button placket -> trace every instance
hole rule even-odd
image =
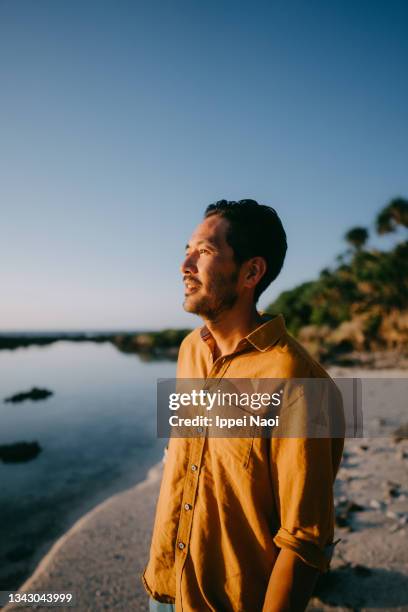
[[[208,375],[206,382],[210,379],[216,379],[221,380],[224,376],[230,365],[232,361],[232,356],[228,357],[222,357],[217,359],[213,365]]]
[[[183,509],[180,514],[180,519],[177,540],[177,549],[180,554],[176,554],[176,565],[180,565],[177,571],[177,589],[181,594],[181,585],[183,572],[189,544],[192,522],[194,514],[194,505],[198,484],[199,474],[201,466],[203,451],[206,440],[205,436],[192,439],[191,450],[189,460],[189,468],[187,472],[183,494],[182,507]],[[222,363],[214,364],[205,382],[204,387],[208,391],[207,385],[211,387],[211,383],[216,379],[221,380],[225,374],[232,360],[224,359]]]
[[[191,451],[189,461],[189,468],[187,473],[183,495],[182,507],[177,538],[177,546],[184,559],[187,552],[189,543],[192,519],[194,514],[193,507],[197,489],[205,438],[192,439]],[[182,547],[178,544],[183,543]]]

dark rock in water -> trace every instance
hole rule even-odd
[[[0,445],[0,458],[4,463],[21,462],[29,461],[35,458],[42,450],[38,442],[34,441],[35,442],[17,442],[12,444]]]
[[[35,401],[46,399],[52,395],[53,395],[53,392],[46,389],[36,388],[38,387],[33,387],[30,391],[17,393],[9,397],[4,399],[4,403],[19,403],[29,399]]]
[[[408,423],[404,423],[394,431],[394,441],[397,443],[406,438],[408,438]]]

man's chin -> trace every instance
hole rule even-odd
[[[193,314],[198,314],[199,308],[199,304],[193,300],[192,301],[190,297],[186,297],[183,303],[183,307],[186,312]]]
[[[189,313],[194,314],[201,316],[208,310],[208,306],[207,299],[204,297],[193,294],[191,295],[186,295],[183,303],[183,307],[185,311]]]

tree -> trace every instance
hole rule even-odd
[[[331,268],[324,268],[315,280],[309,281],[284,292],[269,306],[268,311],[275,314],[279,312],[283,313],[289,330],[296,335],[308,325],[326,329],[327,337],[323,335],[319,337],[319,343],[330,345],[330,330],[336,329],[342,322],[355,320],[356,330],[361,325],[367,341],[367,346],[375,345],[383,317],[398,310],[405,316],[408,306],[408,240],[397,235],[397,243],[387,251],[364,247],[370,235],[366,228],[358,226],[349,230],[344,236],[349,244],[347,252],[338,256],[336,264]],[[408,227],[408,200],[399,197],[391,200],[378,215],[376,222],[379,233],[385,233]],[[307,332],[309,336],[314,333],[312,328]]]
[[[394,232],[398,226],[408,227],[408,200],[398,197],[391,200],[387,206],[379,213],[376,219],[376,227],[378,235]]]
[[[345,235],[345,240],[350,244],[356,249],[359,250],[363,247],[367,240],[369,236],[368,230],[363,227],[354,227],[348,231]]]

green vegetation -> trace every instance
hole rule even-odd
[[[121,351],[127,353],[132,353],[137,352],[143,355],[149,355],[156,358],[163,356],[169,358],[176,358],[178,353],[178,348],[184,338],[191,330],[189,329],[166,329],[158,332],[150,332],[135,334],[125,334],[113,337],[109,340]]]
[[[320,274],[318,279],[304,283],[291,290],[283,292],[266,310],[271,313],[281,312],[285,317],[288,329],[319,356],[350,350],[369,350],[379,348],[405,348],[408,344],[408,242],[404,233],[408,226],[408,201],[402,198],[395,198],[379,213],[374,223],[375,231],[380,235],[398,231],[398,237],[392,250],[384,251],[368,247],[369,231],[363,227],[352,228],[345,235],[345,239],[352,248],[338,256],[336,266],[332,269],[325,268]]]

